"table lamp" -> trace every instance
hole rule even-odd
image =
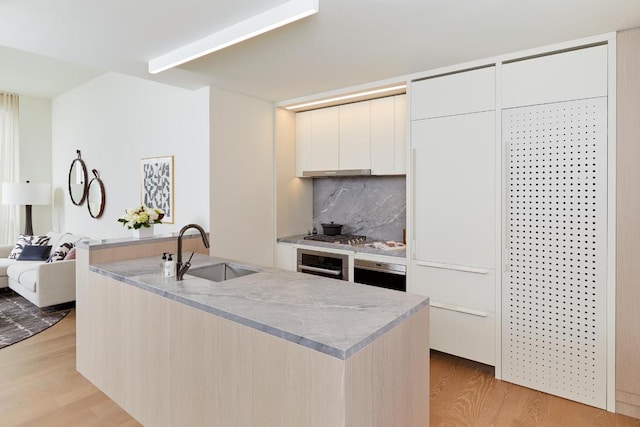
[[[2,204],[9,205],[25,205],[26,212],[25,221],[25,228],[24,235],[33,235],[32,216],[32,205],[49,205],[51,200],[51,185],[47,183],[27,183],[2,183]]]

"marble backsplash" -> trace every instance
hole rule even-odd
[[[403,230],[406,226],[406,176],[373,176],[371,177],[350,177],[314,179],[313,188],[313,221],[318,233],[322,233],[321,223],[328,223],[332,221],[343,225],[342,234],[349,234],[365,235],[370,239],[403,241]]]

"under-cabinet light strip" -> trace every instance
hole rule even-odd
[[[402,89],[406,88],[406,84],[400,85],[378,89],[362,92],[326,99],[285,107],[286,109],[290,110],[323,104],[355,98],[359,97],[383,93]]]

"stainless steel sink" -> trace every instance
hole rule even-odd
[[[193,268],[187,271],[187,274],[201,278],[217,282],[220,282],[256,273],[259,271],[235,265],[224,263],[217,264],[208,266]]]

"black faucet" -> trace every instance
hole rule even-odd
[[[210,246],[209,241],[203,228],[196,224],[187,224],[180,230],[179,235],[177,241],[177,251],[176,274],[176,280],[181,281],[184,275],[190,267],[190,262],[187,262],[183,267],[182,262],[182,238],[187,229],[194,228],[200,232],[205,248],[209,248]]]

